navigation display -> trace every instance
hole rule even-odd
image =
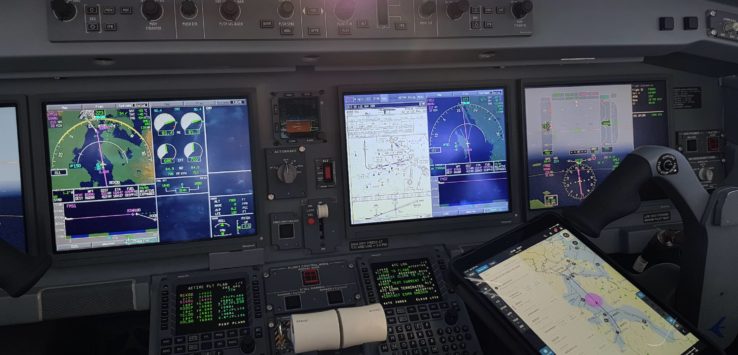
[[[247,326],[246,284],[244,278],[231,280],[219,281],[177,286],[176,291],[176,333],[179,335],[206,332],[216,330],[243,327]]]
[[[667,313],[567,229],[557,224],[537,235],[527,238],[522,242],[467,270],[465,275],[541,354],[697,354],[703,344],[671,315]]]
[[[510,212],[504,88],[493,89],[427,92],[355,94],[344,96],[346,140],[351,224],[355,225],[506,212]]]
[[[46,106],[47,129],[56,249],[62,251],[214,239],[256,234],[250,149],[248,105],[245,98],[228,99],[56,104]]]
[[[378,290],[380,301],[384,307],[406,306],[427,303],[437,302],[441,300],[440,291],[434,277],[429,259],[417,259],[404,261],[371,264],[372,271]]]
[[[531,87],[525,88],[525,113],[527,137],[529,208],[533,210],[560,207],[576,206],[592,192],[620,163],[634,149],[643,145],[657,145],[668,146],[667,90],[665,81],[652,81],[621,84],[581,86]]]
[[[24,208],[21,184],[21,175],[16,107],[0,107],[0,238],[22,252],[27,252],[25,231]]]

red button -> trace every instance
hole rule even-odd
[[[310,225],[314,225],[316,222],[317,221],[313,218],[311,217],[307,219],[307,223]]]
[[[332,164],[330,163],[324,163],[323,166],[323,180],[326,182],[331,182],[333,181],[332,170]]]

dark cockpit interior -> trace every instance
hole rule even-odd
[[[738,53],[738,0],[45,0],[5,2],[0,17],[0,252],[0,354],[309,355],[553,354],[738,354],[738,122]]]

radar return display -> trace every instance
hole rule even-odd
[[[616,169],[624,158],[637,147],[644,145],[657,145],[668,146],[668,124],[665,80],[606,85],[537,87],[525,87],[525,112],[527,137],[529,206],[531,210],[559,207],[576,206],[592,192],[612,171]]]
[[[57,104],[47,105],[46,112],[56,250],[63,251],[161,243],[172,243],[256,234],[250,149],[248,105],[245,98],[230,99]]]
[[[346,140],[351,224],[355,225],[506,212],[510,211],[505,118],[505,94],[502,88],[488,89],[426,92],[349,94],[344,96]]]

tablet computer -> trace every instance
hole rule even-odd
[[[700,335],[681,317],[663,305],[634,283],[626,272],[613,263],[581,234],[557,214],[545,214],[495,240],[452,260],[451,277],[461,295],[499,337],[520,353],[541,354],[648,354],[652,355],[717,354],[723,353]]]

